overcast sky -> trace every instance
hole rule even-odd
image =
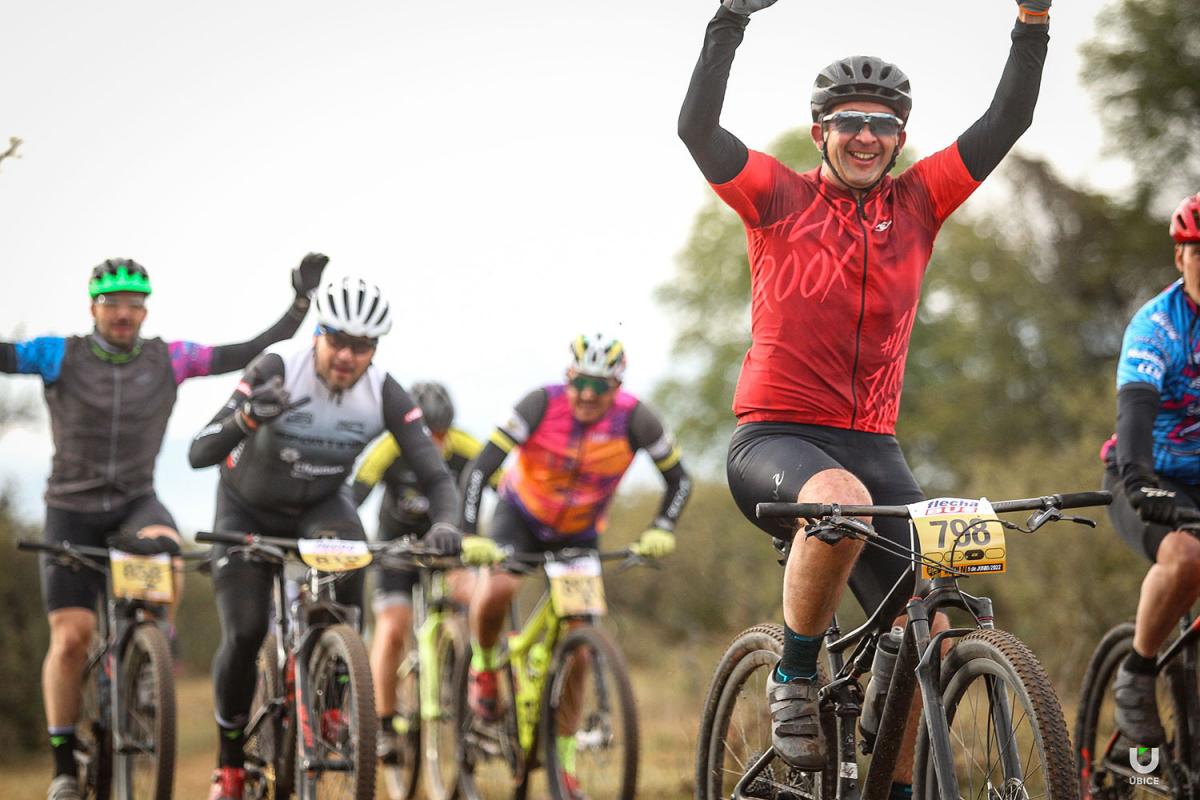
[[[629,389],[646,393],[670,367],[671,321],[653,301],[652,289],[671,279],[692,219],[709,192],[675,133],[675,118],[715,2],[656,0],[649,2],[254,2],[163,3],[141,0],[101,4],[21,3],[7,7],[0,34],[0,149],[11,135],[23,137],[22,159],[0,162],[0,264],[8,289],[0,294],[0,335],[74,334],[90,329],[85,283],[91,267],[109,256],[131,256],[148,267],[155,289],[144,334],[214,343],[246,339],[278,317],[290,301],[289,269],[310,249],[329,253],[332,267],[379,281],[392,299],[398,321],[376,359],[404,383],[433,376],[449,383],[465,427],[483,435],[526,390],[561,376],[568,341],[578,330],[602,328],[627,340]],[[898,63],[911,77],[915,101],[909,146],[924,154],[948,144],[986,109],[1005,59],[1016,4],[1003,0],[919,6],[871,0],[845,5],[782,0],[753,20],[735,64],[722,122],[752,147],[765,148],[779,133],[806,122],[812,77],[826,62],[851,53],[877,54]],[[1124,164],[1102,157],[1098,115],[1078,80],[1078,45],[1093,34],[1100,0],[1074,0],[1054,6],[1051,47],[1036,118],[1018,148],[1048,157],[1066,177],[1113,190],[1129,180]],[[228,376],[189,381],[181,390],[159,466],[159,491],[185,529],[210,523],[213,473],[190,473],[184,460],[187,442],[224,400],[236,380]],[[37,519],[50,450],[45,421],[0,437],[0,477],[16,483],[21,511]],[[39,396],[36,378],[3,378],[0,396]]]

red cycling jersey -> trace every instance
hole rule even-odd
[[[740,424],[763,421],[801,422],[874,433],[893,433],[898,412],[905,362],[922,280],[940,224],[980,185],[965,168],[956,143],[914,164],[898,178],[885,177],[859,207],[852,194],[821,179],[819,168],[800,175],[769,155],[751,150],[743,170],[729,182],[712,185],[717,194],[738,213],[746,227],[752,286],[751,326],[752,343],[743,363],[732,408]]]

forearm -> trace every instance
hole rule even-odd
[[[223,409],[193,440],[189,449],[189,463],[195,470],[218,464],[246,437],[246,431],[239,421],[240,411],[233,409]]]
[[[499,469],[507,455],[507,451],[503,449],[494,442],[490,440],[477,457],[464,471],[463,484],[463,505],[460,526],[465,533],[476,533],[478,526],[478,515],[483,489]]]
[[[1041,78],[1049,41],[1048,26],[1044,23],[1018,21],[1014,26],[1009,54],[998,86],[988,110],[958,139],[959,151],[972,178],[981,181],[991,173],[1031,123],[1039,93]]]
[[[0,342],[0,372],[7,373],[16,373],[18,370],[18,365],[16,345],[8,342]]]
[[[1149,384],[1127,384],[1118,391],[1118,399],[1116,459],[1118,470],[1123,482],[1128,486],[1133,484],[1156,485],[1153,445],[1153,427],[1161,401],[1159,391]]]
[[[735,177],[745,165],[748,157],[747,148],[738,138],[721,127],[719,121],[735,51],[741,43],[749,18],[732,12],[721,6],[707,28],[702,51],[694,70],[678,119],[678,133],[706,179],[713,183],[724,183]]]
[[[211,374],[219,374],[245,368],[254,358],[271,344],[291,338],[299,328],[308,310],[309,302],[307,297],[297,296],[285,314],[273,325],[252,339],[242,342],[217,346],[213,348],[211,364]]]
[[[657,528],[673,531],[690,495],[691,485],[690,478],[681,465],[678,464],[663,473],[666,484],[662,502],[659,507],[658,514],[653,524]]]

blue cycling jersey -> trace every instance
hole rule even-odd
[[[1148,384],[1158,390],[1161,400],[1153,429],[1155,473],[1186,483],[1200,485],[1200,307],[1187,296],[1180,279],[1147,303],[1136,313],[1126,329],[1117,374],[1117,388],[1136,383]]]

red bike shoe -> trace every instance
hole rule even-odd
[[[219,767],[213,775],[213,787],[209,795],[209,800],[243,800],[244,787],[246,774],[244,768],[226,767]]]
[[[348,726],[341,709],[336,708],[323,711],[321,715],[321,736],[327,742],[340,746],[347,738]]]
[[[494,722],[500,719],[501,713],[498,692],[498,685],[497,672],[493,670],[478,670],[471,668],[468,675],[468,705],[472,713],[479,719],[485,722]]]
[[[578,781],[574,775],[563,769],[560,774],[561,782],[567,797],[571,800],[588,800],[587,796],[583,791]]]

